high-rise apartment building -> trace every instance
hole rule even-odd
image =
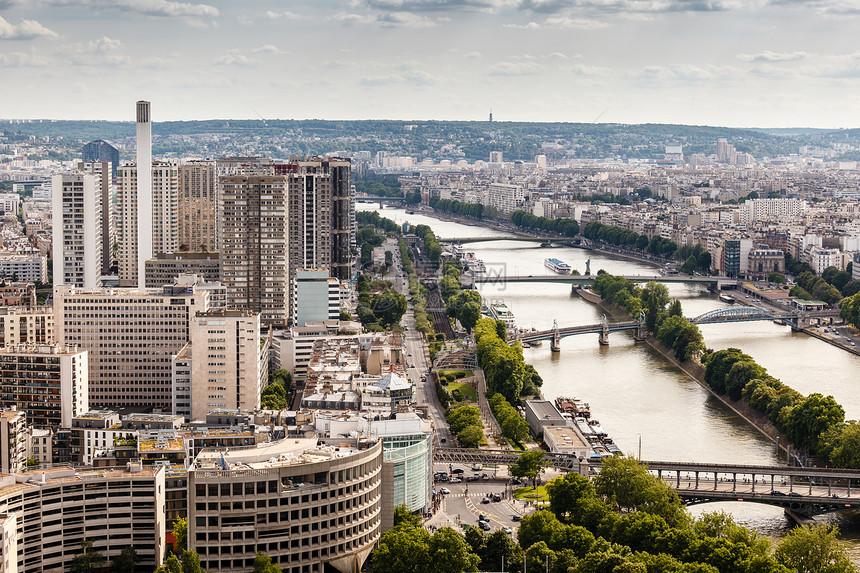
[[[355,199],[354,195],[355,191],[350,181],[351,164],[349,159],[330,158],[321,161],[328,171],[331,179],[331,246],[330,275],[342,281],[350,280],[352,273],[352,264],[351,247],[354,241]]]
[[[98,286],[103,270],[102,211],[102,189],[96,187],[96,176],[79,172],[56,175],[52,177],[53,271],[54,283],[87,288],[94,288]],[[108,166],[99,162],[99,166]]]
[[[221,282],[226,287],[228,306],[246,308],[259,313],[264,324],[283,324],[287,322],[289,275],[287,248],[288,237],[287,214],[287,178],[283,175],[261,175],[250,174],[219,177],[220,196],[219,207],[220,234]]]
[[[82,148],[82,160],[85,162],[107,162],[111,163],[111,178],[116,179],[116,173],[120,163],[119,158],[119,152],[117,148],[107,141],[101,140],[97,140],[85,144]]]
[[[32,309],[0,307],[0,346],[24,344],[29,345],[42,345],[52,343],[56,341],[54,329],[54,317],[52,309],[48,307]]]
[[[178,170],[178,200],[177,204],[178,224],[178,251],[209,252],[217,251],[217,193],[215,162],[195,161],[179,165]]]
[[[289,232],[288,251],[290,280],[294,278],[298,269],[325,269],[330,270],[332,253],[332,180],[327,162],[318,158],[308,160],[291,160],[288,193],[288,207],[287,211]]]
[[[13,407],[9,409],[0,410],[0,473],[16,473],[24,471],[29,453],[29,431],[25,412],[18,411]]]
[[[248,310],[212,310],[204,313],[199,313],[190,320],[190,342],[179,352],[174,361],[174,372],[178,375],[174,380],[174,414],[185,416],[189,420],[202,420],[213,410],[233,409],[254,410],[260,406],[260,395],[268,379],[268,339],[260,336],[260,315]],[[183,369],[187,376],[181,376]]]
[[[188,327],[190,318],[209,309],[209,292],[192,284],[177,284],[157,289],[82,289],[60,286],[54,288],[55,327],[60,344],[76,346],[89,352],[89,401],[91,407],[109,407],[152,406],[169,412],[172,402],[172,357],[188,343]]]
[[[138,273],[138,269],[145,269],[145,262],[153,257],[153,253],[175,253],[178,249],[178,228],[177,223],[178,191],[178,166],[173,163],[157,161],[151,164],[149,181],[150,195],[148,217],[143,215],[142,206],[138,204],[138,184],[139,170],[136,164],[122,165],[118,171],[117,184],[117,241],[119,245],[119,279],[122,286],[145,288],[145,273]],[[148,244],[148,257],[140,259],[141,250],[143,244]],[[140,236],[140,230],[149,229],[148,237]]]
[[[85,173],[91,174],[95,177],[96,189],[101,196],[101,207],[99,215],[101,219],[101,238],[102,244],[101,248],[102,258],[101,265],[103,274],[109,274],[113,258],[113,247],[115,239],[114,207],[115,199],[115,188],[114,181],[116,173],[116,167],[105,161],[78,162],[78,170]]]
[[[0,402],[5,407],[13,406],[20,411],[26,412],[28,424],[40,428],[71,427],[72,418],[88,411],[88,367],[87,352],[58,345],[43,345],[35,346],[13,345],[0,348]]]

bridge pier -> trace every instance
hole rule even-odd
[[[550,346],[551,352],[555,353],[559,353],[560,351],[560,338],[557,333],[556,333],[551,341]]]
[[[604,314],[602,321],[602,327],[601,331],[599,335],[599,345],[609,345],[609,325]]]

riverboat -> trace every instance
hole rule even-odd
[[[495,320],[501,320],[505,325],[507,330],[512,331],[516,331],[516,323],[514,315],[504,302],[501,300],[493,300],[488,306],[490,316]]]
[[[720,294],[718,299],[722,302],[729,304],[733,304],[736,302],[734,298],[726,294]]]
[[[590,418],[590,407],[588,403],[582,400],[575,398],[571,398],[560,396],[555,399],[555,404],[558,410],[562,413],[568,413],[573,414],[575,417]]]
[[[486,267],[483,261],[475,256],[475,254],[467,251],[461,260],[466,271],[471,272],[475,275],[483,275],[486,271]]]
[[[561,274],[570,274],[572,268],[565,262],[555,258],[546,258],[544,261],[545,267],[548,268],[554,272]]]

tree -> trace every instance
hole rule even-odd
[[[477,425],[469,425],[459,432],[457,434],[457,439],[463,447],[470,448],[475,448],[479,446],[483,440],[484,437],[482,428]]]
[[[467,301],[462,307],[459,314],[458,319],[467,332],[471,332],[474,327],[481,316],[481,306],[479,303],[472,301]]]
[[[174,553],[180,554],[186,550],[187,550],[187,518],[179,518],[173,522],[173,529],[176,540],[173,549]]]
[[[690,255],[682,266],[681,265],[680,271],[685,274],[691,274],[695,271],[698,266],[698,259],[694,255]]]
[[[271,383],[261,392],[261,408],[268,410],[281,410],[288,407],[288,401],[286,392],[283,386],[275,383]]]
[[[182,573],[203,573],[201,561],[199,555],[195,552],[186,550],[182,555],[181,561],[182,563]]]
[[[786,284],[786,278],[784,274],[777,272],[771,272],[768,276],[769,282],[777,284]]]
[[[567,522],[580,513],[584,502],[596,499],[596,491],[591,480],[577,473],[569,472],[552,480],[545,486],[550,499],[550,509],[560,521]]]
[[[462,573],[476,571],[480,559],[470,549],[462,535],[449,527],[443,527],[434,533],[429,542],[429,557],[431,566],[428,570],[432,573]]]
[[[282,573],[280,566],[272,561],[271,557],[258,551],[254,560],[253,569],[253,573]]]
[[[550,511],[542,510],[523,517],[517,533],[520,547],[526,550],[532,545],[541,541],[548,542],[556,535],[563,531],[564,526]]]
[[[846,423],[832,426],[822,437],[821,442],[822,452],[836,467],[845,468],[860,469],[860,423],[852,419]]]
[[[510,465],[510,475],[517,477],[524,477],[532,480],[532,486],[536,488],[536,481],[538,476],[544,471],[545,461],[545,451],[538,449],[523,452],[514,463]]]
[[[112,569],[113,573],[134,573],[136,564],[141,560],[136,550],[133,546],[128,546],[123,548],[119,556],[114,559],[112,565]]]
[[[382,534],[378,548],[373,552],[371,560],[373,573],[401,573],[405,571],[416,573],[422,573],[427,572],[430,564],[430,551],[429,546],[430,534],[423,528],[416,528],[405,525],[401,525]]]
[[[419,527],[423,524],[421,518],[417,515],[409,510],[405,504],[402,504],[395,507],[394,514],[394,528],[401,524],[404,524],[411,527]]]
[[[521,550],[515,541],[507,534],[500,530],[498,530],[485,537],[483,546],[481,551],[474,551],[480,559],[480,565],[482,570],[489,571],[515,571],[519,570],[522,560],[522,554]]]
[[[74,557],[71,563],[70,569],[70,573],[91,573],[99,570],[106,561],[105,557],[101,554],[93,549],[92,541],[84,540],[81,543],[82,552]]]
[[[668,290],[666,286],[657,282],[651,281],[642,289],[641,296],[646,313],[646,326],[650,331],[655,332],[657,326],[662,319],[667,305],[670,301]]]
[[[616,456],[603,460],[600,473],[594,480],[596,492],[621,511],[642,511],[663,517],[668,523],[673,525],[683,520],[684,514],[680,500],[672,488],[649,473],[646,467],[629,456]]]
[[[782,564],[798,573],[852,573],[856,571],[844,549],[840,546],[837,538],[839,531],[837,527],[831,528],[823,523],[810,526],[795,527],[787,534],[777,548],[774,555],[778,563]]]
[[[380,294],[375,297],[371,306],[373,313],[380,321],[389,326],[398,323],[407,309],[407,302],[405,296],[390,289]]]
[[[792,408],[786,421],[787,426],[786,433],[789,440],[794,444],[799,447],[808,449],[814,455],[818,454],[821,446],[821,436],[827,432],[832,427],[840,425],[844,420],[844,409],[835,400],[832,396],[824,396],[819,393],[812,393],[804,400]]]
[[[183,573],[182,563],[180,559],[174,554],[168,556],[165,560],[164,564],[156,569],[155,573]]]

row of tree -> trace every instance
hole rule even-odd
[[[510,404],[519,404],[520,395],[538,395],[542,380],[533,367],[523,360],[522,347],[518,342],[512,345],[507,344],[505,324],[485,317],[477,321],[474,334],[477,345],[478,364],[483,369],[489,396],[500,392]]]
[[[358,302],[356,312],[358,319],[368,330],[375,331],[387,330],[398,323],[407,309],[407,301],[405,296],[395,291],[387,281],[380,281],[372,282],[368,276],[361,273],[356,282],[356,289],[358,293]]]
[[[840,316],[844,319],[849,322],[857,328],[860,328],[860,292],[857,293],[842,300],[840,304]]]
[[[518,210],[511,213],[511,220],[515,225],[519,227],[538,230],[555,233],[568,237],[574,237],[579,234],[580,226],[576,220],[567,218],[562,218],[552,219],[544,217],[539,217],[525,211]]]
[[[470,404],[459,404],[448,408],[445,415],[451,431],[456,435],[458,440],[463,447],[470,448],[477,448],[483,440],[483,424],[481,420],[480,411],[477,406]]]
[[[399,573],[403,571],[461,573],[476,571],[545,571],[556,573],[852,573],[856,570],[837,539],[838,529],[823,525],[795,528],[778,544],[736,523],[724,512],[706,513],[698,518],[691,517],[683,507],[676,493],[631,457],[616,456],[605,460],[593,481],[576,473],[568,473],[551,481],[546,488],[550,500],[549,509],[523,517],[516,541],[501,532],[488,535],[473,526],[463,536],[445,527],[432,536],[420,526],[420,519],[410,518],[405,509],[395,513],[395,527],[384,534],[371,560],[373,573]]]
[[[495,393],[489,400],[489,404],[503,436],[509,439],[517,442],[521,442],[529,438],[529,425],[516,409],[509,403],[501,393]]]
[[[831,266],[824,270],[820,278],[809,269],[795,276],[795,286],[791,289],[790,294],[798,298],[807,300],[814,299],[822,301],[828,304],[834,304],[838,302],[844,297],[850,297],[860,292],[860,280],[852,280],[849,272],[843,271]]]
[[[441,259],[442,249],[434,233],[430,227],[426,225],[416,225],[413,229],[413,233],[423,240],[424,253],[435,269],[439,268],[441,264]]]
[[[680,269],[681,273],[690,274],[696,271],[709,272],[711,266],[712,260],[711,254],[701,246],[703,245],[697,243],[693,246],[685,245],[681,247],[676,251],[675,256],[678,260],[684,261]]]
[[[767,373],[766,369],[758,364],[748,355],[736,348],[729,348],[704,356],[706,382],[717,394],[727,394],[731,400],[742,399],[756,410],[765,414],[795,447],[803,449],[813,455],[824,457],[838,467],[860,469],[860,426],[854,421],[845,423],[844,410],[833,397],[815,393],[804,396]]]
[[[484,205],[476,203],[470,203],[447,199],[441,199],[435,196],[430,198],[429,205],[433,208],[437,210],[463,216],[479,219],[483,218],[484,209]]]

